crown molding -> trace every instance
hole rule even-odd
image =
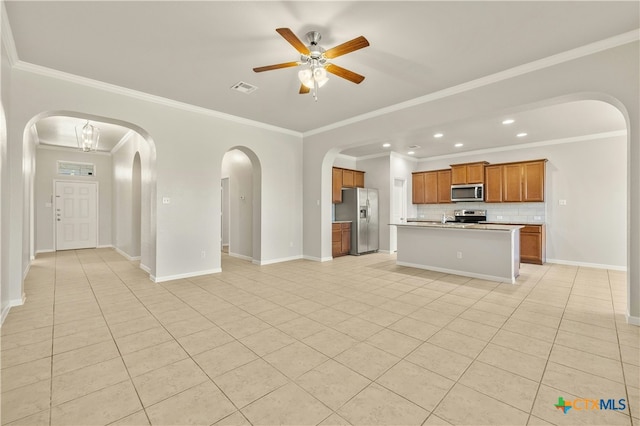
[[[111,152],[99,151],[94,151],[87,153],[82,151],[76,147],[71,147],[63,146],[51,145],[44,143],[38,143],[35,147],[39,150],[44,150],[64,152],[75,152],[90,155],[111,156]]]
[[[111,154],[113,154],[119,150],[136,132],[132,131],[134,130],[129,130],[119,141],[111,150]]]
[[[0,36],[3,44],[6,50],[10,65],[13,67],[19,60],[10,24],[8,20],[7,13],[4,0],[0,0],[1,6],[0,15],[1,13],[0,28],[1,32]]]
[[[12,66],[18,70],[64,81],[76,84],[149,102],[194,113],[258,128],[265,130],[281,133],[302,138],[302,133],[288,129],[240,117],[201,107],[138,91],[80,76],[29,63],[19,60]]]
[[[640,28],[625,33],[560,53],[535,61],[505,70],[438,91],[433,93],[354,117],[312,130],[303,133],[303,138],[319,134],[352,124],[434,101],[509,79],[593,54],[640,40]]]

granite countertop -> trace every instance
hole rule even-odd
[[[483,223],[441,223],[433,221],[418,221],[420,222],[398,223],[391,223],[390,225],[405,227],[422,228],[434,228],[457,229],[483,230],[504,231],[511,231],[523,228],[523,225],[515,224],[505,224]]]
[[[342,223],[352,223],[352,221],[342,220],[335,220],[331,223],[337,223],[335,224]]]
[[[536,222],[516,221],[483,221],[478,223],[483,224],[488,224],[507,225],[545,225],[545,223],[543,222]]]

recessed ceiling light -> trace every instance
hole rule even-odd
[[[506,119],[501,123],[504,125],[508,125],[513,123],[516,121],[513,119]]]
[[[391,146],[391,144],[389,143],[384,143],[382,146],[385,148],[387,148]]]
[[[422,147],[418,145],[411,145],[407,147],[412,150],[417,149]]]
[[[444,136],[443,133],[436,133],[432,136],[435,138],[440,138]]]
[[[526,132],[523,132],[519,133],[515,136],[519,137],[523,137],[527,136],[527,133]]]
[[[408,155],[413,155],[416,153],[414,151],[410,151],[409,150]]]
[[[465,144],[461,143],[457,143],[453,146],[456,147],[461,147]]]

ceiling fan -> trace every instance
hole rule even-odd
[[[301,83],[299,94],[307,94],[312,90],[316,102],[318,88],[324,85],[328,79],[327,72],[335,75],[357,84],[361,83],[365,77],[354,72],[329,62],[330,60],[370,45],[365,37],[360,36],[327,50],[318,45],[322,35],[316,31],[310,31],[306,35],[309,44],[305,45],[289,28],[279,28],[275,30],[301,54],[300,60],[289,62],[253,68],[254,72],[261,72],[284,68],[299,66],[305,66],[299,71],[298,76]]]

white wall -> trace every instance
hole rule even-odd
[[[107,154],[85,153],[78,150],[49,148],[39,145],[36,151],[35,196],[34,202],[35,210],[35,222],[36,238],[35,243],[36,253],[55,251],[55,232],[54,219],[55,207],[54,180],[63,180],[83,182],[98,182],[98,247],[112,246],[112,165],[111,156]],[[65,176],[57,174],[57,161],[64,161],[88,163],[95,164],[95,176]]]
[[[222,178],[229,178],[229,255],[253,261],[253,223],[254,207],[254,190],[253,185],[254,175],[253,166],[249,157],[240,150],[234,149],[225,154],[222,165]]]
[[[419,170],[435,170],[448,167],[452,164],[487,160],[491,164],[547,158],[546,169],[545,203],[458,203],[426,206],[421,212],[432,212],[439,218],[443,210],[449,212],[456,208],[486,208],[490,220],[497,220],[497,214],[502,215],[504,220],[546,223],[547,262],[562,263],[614,269],[627,269],[627,225],[626,220],[627,208],[626,135],[594,139],[590,137],[568,143],[542,143],[526,148],[499,152],[495,151],[422,161],[418,164]],[[559,206],[559,199],[567,200],[567,206]]]
[[[245,146],[254,153],[262,169],[262,184],[259,192],[262,209],[256,229],[261,233],[260,245],[257,249],[260,264],[302,257],[302,157],[301,135],[296,133],[194,108],[178,108],[163,100],[125,91],[114,92],[106,89],[99,83],[73,77],[54,78],[17,67],[12,69],[13,80],[12,117],[9,135],[12,158],[23,158],[23,131],[28,122],[40,114],[53,111],[72,111],[136,125],[152,138],[156,152],[157,192],[153,201],[157,207],[155,221],[157,225],[155,265],[149,265],[151,274],[159,281],[220,271],[219,233],[220,192],[216,189],[221,176],[220,170],[224,153],[233,146]],[[12,241],[13,246],[21,253],[21,241]],[[16,209],[19,213],[15,223],[22,225],[21,209]],[[171,197],[171,204],[161,204],[162,197]],[[201,251],[208,254],[202,259]]]
[[[112,199],[113,207],[113,245],[122,254],[129,258],[136,259],[139,255],[141,268],[147,271],[155,271],[155,205],[156,201],[155,160],[155,150],[152,144],[137,132],[132,131],[125,138],[114,150],[111,157],[112,165],[113,193]],[[139,196],[134,193],[133,186],[134,160],[138,153],[140,160],[140,189],[139,200],[133,200]],[[137,221],[133,216],[133,212],[138,210],[136,204],[140,206],[139,231]]]
[[[0,324],[3,322],[9,311],[12,301],[12,289],[10,284],[9,253],[10,248],[9,239],[9,230],[10,224],[9,220],[10,210],[9,197],[6,195],[10,194],[9,177],[9,160],[7,142],[7,118],[9,102],[9,90],[11,86],[11,72],[6,50],[4,44],[0,44],[0,55],[0,190],[2,195],[0,198]],[[0,14],[4,12],[4,7],[1,7]],[[21,288],[18,288],[19,294],[21,294]]]
[[[33,127],[25,131],[25,140],[24,147],[26,154],[23,159],[22,167],[23,171],[23,219],[22,264],[23,278],[26,276],[30,266],[30,262],[35,254],[35,228],[34,230],[35,210],[34,202],[35,194],[36,147],[37,139],[37,133]]]

